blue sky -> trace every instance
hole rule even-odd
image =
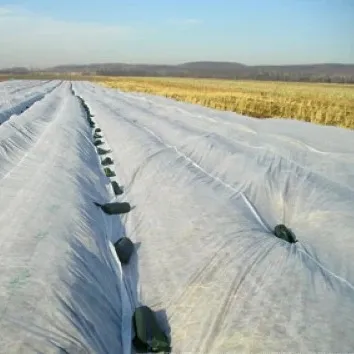
[[[354,0],[131,0],[85,0],[26,0],[0,0],[0,67],[17,66],[30,66],[39,67],[70,63],[115,62],[146,63],[176,63],[201,60],[234,61],[251,65],[262,64],[292,64],[333,62],[354,63]]]

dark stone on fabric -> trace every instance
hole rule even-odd
[[[111,215],[115,215],[124,214],[130,212],[132,208],[131,209],[131,205],[127,202],[123,202],[121,203],[119,202],[115,202],[111,203],[101,204],[94,202],[95,205],[101,207],[102,210],[107,214]]]
[[[113,161],[110,157],[108,157],[103,160],[101,162],[102,165],[105,166],[113,165],[114,162]]]
[[[127,237],[123,237],[114,244],[115,249],[118,257],[120,261],[123,265],[128,263],[130,258],[134,251],[134,245],[132,241],[128,238]]]
[[[135,336],[133,339],[133,343],[135,348],[137,352],[142,353],[146,353],[171,352],[170,340],[160,327],[157,321],[155,314],[149,307],[145,306],[141,306],[136,309],[133,316],[133,324],[135,331]]]
[[[95,133],[98,133],[102,131],[100,128],[96,128],[95,131]]]
[[[282,224],[280,224],[276,226],[274,230],[274,235],[279,238],[290,243],[296,243],[297,241],[296,237],[293,232],[284,225]]]
[[[99,146],[105,143],[102,142],[102,140],[95,140],[94,143],[95,146]]]
[[[101,148],[97,148],[97,153],[100,155],[104,155],[112,152],[110,151],[112,150],[106,150]]]
[[[123,190],[116,181],[113,181],[111,182],[113,190],[116,196],[123,194]]]
[[[104,167],[104,171],[107,177],[114,177],[116,176],[115,172],[110,169],[111,168],[106,167],[105,169]]]

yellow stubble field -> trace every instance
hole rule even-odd
[[[141,92],[159,95],[178,100],[198,104],[217,109],[236,112],[244,115],[261,118],[277,117],[302,120],[324,125],[332,125],[347,128],[354,128],[354,85],[306,83],[254,81],[240,81],[201,79],[178,78],[116,77],[97,77],[93,80],[107,87],[114,88],[129,92]]]

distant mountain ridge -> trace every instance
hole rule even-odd
[[[274,80],[289,81],[322,82],[354,83],[354,64],[327,63],[323,64],[283,65],[259,65],[251,66],[240,63],[233,62],[195,61],[197,62],[189,62],[176,65],[142,64],[112,63],[103,63],[83,64],[61,65],[41,70],[30,70],[23,68],[6,69],[0,70],[0,73],[25,73],[46,72],[66,74],[73,73],[91,75],[116,76],[148,76],[163,77],[167,76],[178,77],[205,78],[235,79]]]
[[[239,69],[247,67],[247,65],[235,62],[222,62],[202,61],[199,61],[195,62],[189,62],[177,65],[180,67],[192,69],[218,69],[216,70],[225,69],[231,69],[229,70],[235,69]]]

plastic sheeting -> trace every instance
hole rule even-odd
[[[122,285],[121,269],[111,249],[109,240],[116,236],[122,226],[118,218],[107,217],[93,202],[110,202],[114,195],[109,179],[104,176],[99,159],[92,142],[92,133],[86,121],[80,101],[72,94],[70,84],[65,82],[18,117],[14,116],[0,127],[0,319],[0,353],[127,353],[130,349],[130,340],[125,332],[124,325],[130,325],[131,318],[126,315],[123,307],[125,292]]]
[[[44,84],[48,82],[48,79],[47,81],[37,80],[25,80],[27,81],[19,80],[11,80],[9,81],[1,81],[0,84],[0,102],[2,102],[6,101],[9,97],[10,96],[21,92],[25,92],[30,89]]]
[[[171,338],[173,353],[219,353],[283,351],[354,352],[354,311],[353,268],[354,137],[352,131],[283,120],[257,120],[146,95],[121,93],[86,83],[70,83],[46,83],[52,89],[22,114],[8,116],[0,130],[0,353],[132,353],[132,317],[136,306],[146,305],[157,311],[159,322]],[[113,245],[124,235],[134,241],[136,250],[126,265],[120,264]],[[94,129],[90,128],[81,102],[74,93],[84,99],[102,136],[102,149],[113,152],[99,156],[93,142]],[[129,202],[134,210],[121,216],[107,215],[93,203],[105,204],[112,202]],[[274,236],[271,231],[281,222],[292,229],[299,242],[292,245]],[[37,87],[26,82],[6,83],[20,103],[21,94]],[[115,162],[110,167],[117,177],[108,179],[100,162],[108,156]],[[125,192],[116,197],[111,183],[115,179]]]
[[[30,108],[34,103],[44,98],[46,94],[47,94],[54,90],[60,83],[60,81],[43,81],[39,80],[25,81],[15,81],[5,82],[0,84],[0,125],[13,115],[20,114],[25,110]]]
[[[74,83],[74,91],[84,99],[105,137],[105,148],[111,149],[117,175],[126,192],[123,197],[137,207],[132,212],[122,217],[125,232],[137,245],[137,255],[123,270],[123,278],[131,309],[139,305],[147,305],[158,311],[160,322],[171,335],[173,353],[219,353],[284,351],[291,352],[354,352],[354,257],[354,135],[352,131],[294,121],[253,119],[151,96],[138,94],[126,94],[85,83]],[[291,245],[273,236],[272,231],[279,222],[291,228],[299,242]]]

